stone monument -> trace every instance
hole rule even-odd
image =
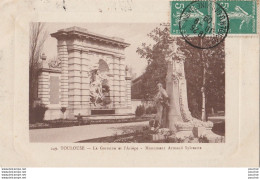
[[[178,138],[182,138],[191,136],[200,137],[205,136],[208,138],[216,138],[217,136],[211,130],[214,124],[210,121],[204,122],[201,120],[192,117],[191,113],[188,107],[187,90],[185,74],[184,68],[185,56],[181,52],[177,50],[176,44],[173,42],[170,46],[170,55],[166,58],[168,65],[167,69],[166,84],[166,90],[169,97],[170,105],[169,103],[168,120],[168,128],[175,133],[174,135]]]
[[[131,113],[131,79],[129,71],[125,64],[126,59],[125,50],[130,44],[125,42],[124,39],[117,37],[109,37],[104,35],[91,32],[84,28],[76,27],[61,29],[50,35],[57,39],[58,61],[47,64],[46,56],[42,56],[42,66],[39,73],[39,87],[38,96],[48,108],[45,114],[45,120],[51,120],[60,118],[62,108],[67,110],[63,114],[70,119],[75,119],[75,115],[80,115],[94,120],[113,119],[132,119],[135,115]]]

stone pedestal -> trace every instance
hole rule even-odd
[[[165,140],[165,136],[161,134],[150,134],[150,140],[155,141],[160,141]]]
[[[171,133],[170,134],[170,129],[166,128],[162,128],[160,129],[154,134],[150,134],[150,139],[153,141],[161,141],[166,139]]]
[[[218,135],[214,133],[213,133],[211,129],[207,129],[203,132],[202,136],[207,139],[209,143],[224,143],[225,141],[225,137],[223,136]]]
[[[206,128],[204,127],[194,127],[193,129],[193,133],[194,137],[198,137],[203,136],[204,132],[205,134]]]

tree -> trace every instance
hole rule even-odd
[[[31,110],[33,103],[34,100],[37,96],[38,74],[39,62],[40,56],[42,52],[44,43],[47,38],[47,31],[44,23],[36,22],[38,23],[31,23],[30,26],[30,31],[29,58],[29,105]]]
[[[188,94],[188,98],[191,99],[198,98],[196,99],[201,109],[200,114],[195,114],[196,117],[200,116],[203,121],[207,121],[207,112],[211,108],[218,108],[220,104],[223,108],[225,100],[224,98],[225,94],[225,61],[224,42],[213,48],[209,49],[201,49],[193,47],[188,44],[180,37],[177,42],[178,42],[179,50],[183,51],[186,57],[185,62],[185,71],[187,82]],[[192,40],[197,44],[203,43],[203,39],[195,36]],[[192,105],[189,100],[190,107]],[[198,99],[199,96],[202,99]]]
[[[161,27],[157,27],[150,33],[147,35],[155,41],[155,45],[148,45],[145,43],[142,44],[142,47],[137,48],[137,53],[140,54],[141,58],[143,58],[147,60],[148,64],[142,78],[142,82],[141,86],[142,90],[142,98],[146,100],[152,99],[158,89],[156,87],[158,82],[162,83],[165,88],[165,79],[167,71],[167,63],[165,59],[165,58],[168,53],[169,41],[170,36],[169,32],[167,28],[163,29]]]
[[[182,37],[177,37],[177,50],[181,51],[185,58],[185,73],[187,82],[188,104],[191,112],[194,117],[199,118],[203,117],[203,120],[206,120],[206,110],[213,107],[224,106],[225,84],[225,77],[224,68],[225,64],[224,60],[225,56],[224,49],[224,42],[212,49],[203,50],[190,46]],[[147,35],[155,41],[155,45],[148,45],[144,43],[137,50],[137,51],[143,59],[147,60],[148,64],[145,72],[143,75],[142,83],[143,99],[151,99],[156,92],[156,83],[161,82],[165,87],[165,81],[167,70],[167,66],[165,58],[168,53],[169,44],[171,39],[168,27],[162,25],[156,28],[150,33]],[[200,37],[194,37],[191,41],[201,41]],[[202,110],[198,110],[204,106],[204,116],[202,116]]]
[[[219,102],[224,104],[225,100],[224,98],[225,90],[225,60],[224,43],[221,43],[212,50],[213,49],[205,49],[201,51],[202,55],[203,73],[202,94],[203,97],[202,102],[202,120],[205,121],[207,120],[207,109],[213,108],[217,108],[220,106],[214,106],[215,101]]]

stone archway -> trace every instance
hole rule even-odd
[[[114,110],[116,114],[121,114],[130,113],[131,109],[131,81],[130,74],[125,72],[125,48],[131,45],[127,43],[122,39],[117,39],[90,32],[85,29],[78,27],[70,27],[72,28],[62,29],[50,35],[58,40],[58,56],[61,60],[61,106],[66,107],[70,118],[74,118],[74,116],[78,114],[87,115],[91,114],[94,109],[100,107],[94,105],[91,99],[91,94],[96,100],[98,96],[97,90],[102,96],[102,86],[107,83],[109,83],[110,91],[111,104],[105,106],[108,109]],[[104,78],[107,80],[99,80],[99,73],[103,76],[107,75],[110,78]],[[102,105],[100,108],[104,108]]]

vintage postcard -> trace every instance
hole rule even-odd
[[[3,28],[0,32],[3,38],[0,54],[2,87],[1,92],[1,144],[0,165],[5,166],[46,167],[191,167],[259,167],[259,11],[259,1],[253,0],[187,1],[175,0],[171,1],[123,0],[96,1],[85,0],[70,2],[58,1],[24,1],[13,3],[0,4],[1,9],[8,7],[0,14],[3,19]]]

